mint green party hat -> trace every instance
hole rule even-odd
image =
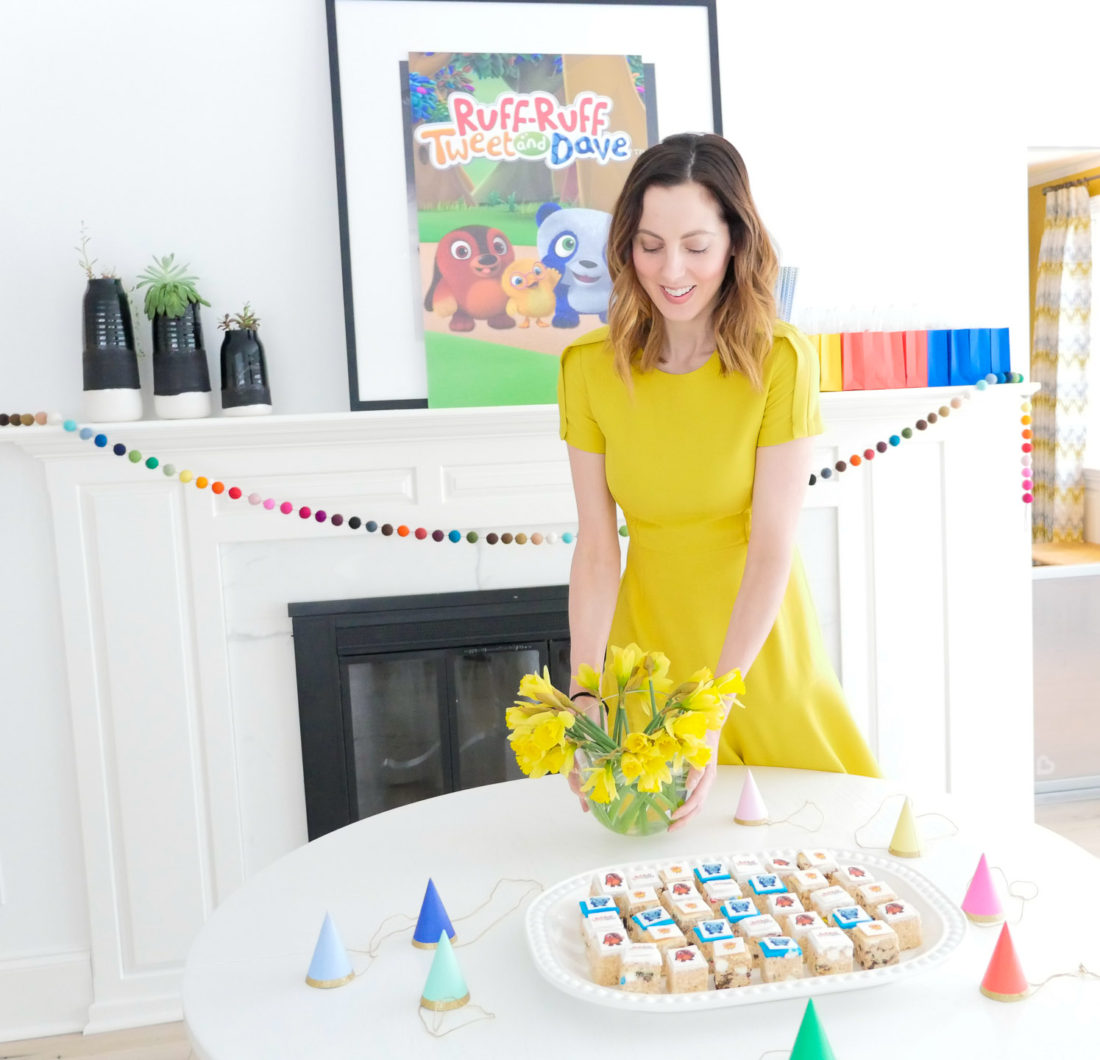
[[[469,1001],[469,992],[446,930],[441,930],[432,965],[423,990],[420,1002],[421,1007],[436,1011],[444,1011],[460,1008]]]
[[[835,1054],[819,1022],[812,999],[807,1004],[799,1030],[789,1060],[836,1060]]]

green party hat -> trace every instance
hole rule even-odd
[[[799,1030],[789,1060],[836,1060],[835,1054],[819,1022],[812,998],[807,1004]]]
[[[469,1000],[469,992],[446,931],[442,929],[430,971],[422,993],[420,1003],[421,1007],[437,1011],[456,1009],[466,1004]]]

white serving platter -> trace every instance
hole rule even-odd
[[[594,874],[619,869],[657,868],[675,862],[693,865],[705,860],[728,859],[734,851],[700,854],[689,857],[603,866],[559,882],[540,895],[529,907],[526,916],[527,939],[537,968],[549,982],[569,995],[600,1005],[637,1011],[668,1012],[696,1011],[880,986],[925,971],[944,961],[963,939],[967,925],[960,908],[923,875],[906,864],[866,853],[831,849],[839,865],[860,865],[872,870],[877,878],[891,884],[900,898],[911,902],[921,915],[923,942],[921,947],[901,952],[899,964],[842,974],[763,983],[755,970],[750,986],[683,994],[639,994],[598,985],[589,980],[578,902],[588,894]],[[795,857],[795,849],[780,848],[751,852],[761,857]]]

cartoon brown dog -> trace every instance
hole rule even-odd
[[[553,315],[556,303],[554,289],[561,277],[560,271],[543,265],[538,259],[517,259],[505,269],[501,282],[502,287],[509,297],[506,307],[507,312],[517,318],[523,318],[518,327],[529,328],[532,318],[539,327],[550,327],[549,322],[542,319]]]
[[[485,320],[491,328],[504,329],[514,327],[516,322],[506,311],[508,296],[500,285],[504,269],[514,261],[515,253],[511,242],[499,229],[481,225],[469,225],[447,233],[439,242],[436,252],[433,277],[424,301],[425,309],[450,318],[449,328],[453,331],[468,332],[474,329],[476,320]]]

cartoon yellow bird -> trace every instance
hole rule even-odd
[[[548,327],[549,323],[541,318],[552,316],[555,308],[554,289],[561,277],[560,272],[545,265],[537,259],[530,258],[516,260],[507,267],[501,279],[501,286],[509,297],[506,307],[506,312],[517,319],[519,328],[529,328],[532,318],[539,327]]]

